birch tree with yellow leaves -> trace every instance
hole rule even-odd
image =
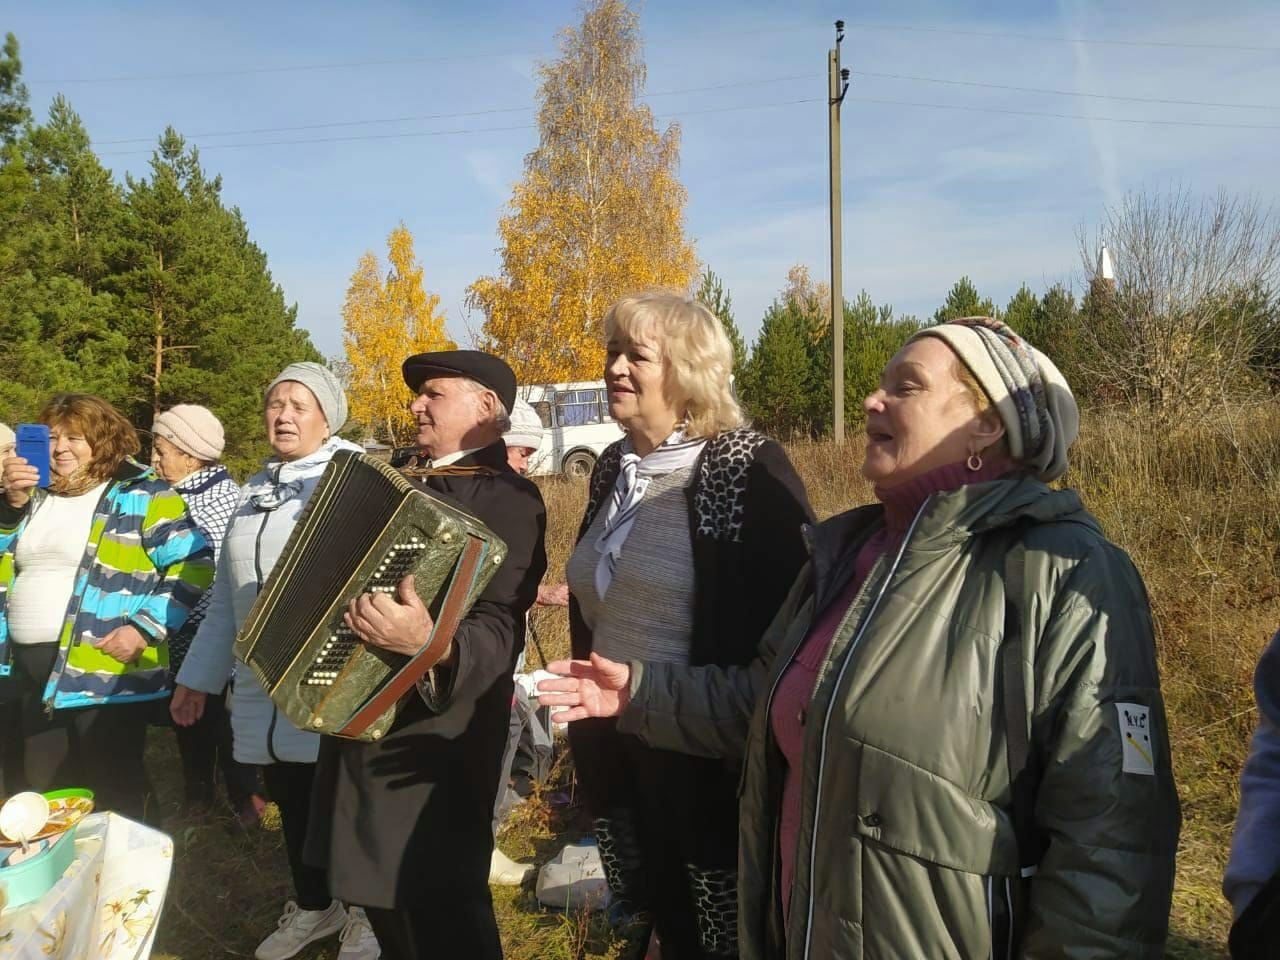
[[[406,357],[415,353],[456,348],[456,344],[447,337],[439,296],[426,291],[423,280],[424,271],[415,254],[412,233],[401,223],[387,237],[389,268],[384,278],[382,265],[371,251],[364,253],[353,273],[343,308],[345,352],[349,370],[348,394],[351,416],[371,436],[397,446],[409,444],[417,431],[407,408],[410,397],[401,376],[401,364]]]
[[[508,212],[499,222],[501,268],[500,275],[480,278],[468,288],[468,305],[484,314],[480,346],[507,359],[522,384],[599,378],[603,366],[602,319],[609,306],[622,295],[652,286],[688,290],[697,268],[693,248],[684,235],[685,190],[678,180],[679,126],[670,124],[660,131],[651,110],[640,102],[646,78],[637,13],[622,0],[587,0],[581,24],[560,34],[560,58],[539,68],[539,146],[526,157],[523,181],[516,185]]]

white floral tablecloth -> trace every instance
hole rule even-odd
[[[110,812],[90,815],[82,822],[76,837],[76,857],[56,885],[38,901],[0,913],[0,960],[145,960],[150,954],[172,866],[173,844],[168,835]]]

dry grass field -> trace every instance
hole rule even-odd
[[[1254,661],[1280,621],[1280,407],[1262,407],[1196,426],[1168,425],[1114,411],[1089,413],[1067,482],[1079,490],[1110,536],[1133,555],[1152,596],[1184,822],[1168,956],[1186,958],[1224,958],[1229,911],[1219,892],[1238,795],[1237,778],[1254,722],[1250,683]],[[175,875],[157,946],[157,954],[195,960],[251,955],[255,945],[273,924],[289,886],[278,829],[241,836],[226,822],[177,807],[175,757],[168,733],[154,730],[150,756],[177,847]],[[623,957],[628,942],[600,919],[543,912],[528,888],[494,892],[509,958]],[[517,859],[547,860],[565,841],[581,834],[580,814],[572,806],[548,801],[553,793],[573,794],[570,762],[561,757],[553,783],[518,810],[500,842]],[[789,447],[820,518],[869,500],[869,490],[856,474],[862,445],[854,440],[845,449],[807,441]],[[548,547],[553,577],[561,575],[585,501],[585,485],[551,479],[543,487],[550,514]],[[564,612],[539,608],[533,616],[542,647],[551,658],[568,652]],[[304,953],[309,958],[334,956],[336,943]],[[539,665],[537,651],[530,649],[530,665]]]

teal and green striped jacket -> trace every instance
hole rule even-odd
[[[179,629],[214,577],[212,550],[192,520],[180,495],[148,468],[129,458],[121,464],[99,501],[59,638],[59,651],[43,697],[47,708],[68,708],[156,699],[168,695],[168,637]],[[16,578],[14,554],[30,510],[15,511],[0,500],[0,677],[10,670],[7,600]],[[149,642],[135,663],[123,664],[91,645],[126,623],[138,628]]]

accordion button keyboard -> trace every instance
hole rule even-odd
[[[406,540],[392,545],[375,569],[364,587],[365,593],[395,595],[402,580],[413,572],[422,554],[429,546],[428,540],[419,536],[408,536]],[[303,678],[303,683],[310,686],[332,686],[355,651],[359,642],[353,631],[343,623],[334,626]],[[452,535],[446,532],[440,538],[447,543],[452,539]]]

